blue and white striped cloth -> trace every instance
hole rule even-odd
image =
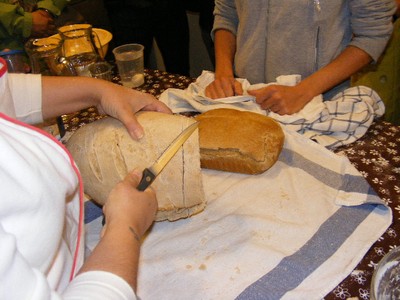
[[[256,102],[254,97],[247,94],[247,90],[261,88],[273,84],[292,86],[298,83],[301,79],[301,75],[289,75],[279,76],[275,83],[251,85],[246,79],[237,79],[241,82],[245,95],[216,99],[211,99],[205,96],[205,87],[214,80],[214,73],[204,70],[200,77],[185,90],[169,88],[160,95],[160,100],[170,107],[174,113],[180,113],[190,111],[204,112],[212,109],[227,108],[256,112],[273,118],[289,129],[300,133],[326,147],[332,149],[354,142],[365,134],[375,118],[381,117],[385,111],[384,103],[376,92],[370,88],[363,86],[352,87],[337,95],[329,101],[323,101],[321,95],[314,98],[299,112],[291,115],[281,115],[268,111],[262,110]]]
[[[322,146],[295,132],[285,129],[286,138],[283,150],[277,163],[265,173],[258,175],[247,175],[203,169],[202,174],[207,202],[207,206],[203,212],[184,220],[155,223],[143,242],[140,262],[137,294],[143,299],[308,299],[321,299],[349,275],[371,246],[385,231],[391,223],[392,217],[391,211],[374,192],[366,181],[345,157],[336,155]],[[96,245],[101,227],[101,210],[88,202],[87,207],[95,216],[87,214],[87,234],[89,251]]]

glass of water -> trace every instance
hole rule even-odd
[[[111,65],[104,61],[100,62],[97,62],[90,65],[89,68],[88,67],[91,77],[105,80],[110,81],[112,81],[112,69]]]
[[[126,44],[120,46],[113,49],[113,53],[115,58],[119,74],[123,85],[130,88],[138,87],[144,83],[144,46],[140,44]]]

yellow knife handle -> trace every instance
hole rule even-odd
[[[139,191],[143,191],[155,180],[156,176],[147,168],[146,167],[143,171],[142,178],[140,182],[137,187],[137,188]]]

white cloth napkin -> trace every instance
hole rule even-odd
[[[205,87],[214,80],[214,73],[209,71],[203,71],[196,81],[188,86],[185,90],[169,88],[160,95],[160,100],[170,107],[174,113],[189,112],[187,111],[205,112],[212,109],[227,108],[256,112],[273,118],[289,129],[300,133],[326,147],[331,149],[354,142],[364,135],[376,117],[381,117],[385,111],[384,103],[375,91],[365,86],[352,87],[337,95],[329,101],[323,101],[322,95],[317,96],[311,101],[299,112],[291,115],[281,115],[268,111],[262,110],[256,102],[254,97],[246,93],[250,89],[257,89],[273,84],[293,86],[301,80],[301,75],[284,75],[277,78],[275,83],[251,85],[246,79],[237,79],[241,82],[245,95],[215,99],[211,99],[205,96]]]
[[[391,223],[392,218],[391,209],[384,205],[362,176],[345,157],[339,156],[295,132],[285,129],[285,144],[279,160],[271,169],[260,175],[248,175],[210,170],[203,170],[202,174],[207,203],[204,211],[187,219],[171,222],[160,222],[155,224],[143,242],[139,269],[138,294],[142,299],[172,299],[177,300],[196,299],[321,299],[349,275],[371,246],[384,232]],[[90,247],[94,247],[93,230],[97,230],[97,240],[101,227],[100,216],[87,221],[88,236],[92,238]]]

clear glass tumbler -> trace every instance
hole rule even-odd
[[[386,254],[378,264],[374,272],[371,283],[371,294],[370,296],[372,300],[389,300],[400,299],[400,247],[396,247]]]

